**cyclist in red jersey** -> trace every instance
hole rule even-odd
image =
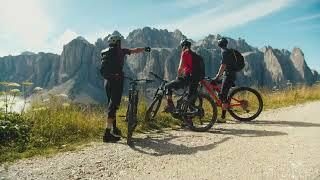
[[[185,39],[181,41],[181,45],[182,49],[181,57],[178,69],[178,75],[176,79],[170,82],[166,85],[167,93],[166,91],[167,99],[167,105],[164,110],[164,112],[172,112],[174,109],[174,104],[172,98],[172,89],[180,89],[189,86],[189,97],[194,94],[196,93],[198,82],[194,82],[191,77],[193,68],[192,63],[192,53],[193,53],[191,49],[191,41],[187,39]]]

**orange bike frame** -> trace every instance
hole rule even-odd
[[[222,106],[222,102],[216,94],[221,91],[221,85],[214,85],[205,80],[201,80],[200,83],[205,89],[212,99],[214,99],[218,106]],[[231,99],[237,102],[236,104],[231,104],[228,106],[232,107],[236,106],[240,106],[242,105],[241,101],[234,98]]]

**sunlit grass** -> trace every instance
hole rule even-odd
[[[306,86],[294,88],[291,90],[281,90],[277,92],[271,92],[267,90],[263,90],[262,92],[264,104],[265,109],[272,109],[290,106],[312,101],[320,100],[320,85],[315,85],[311,87]]]

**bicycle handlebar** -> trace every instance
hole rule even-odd
[[[154,81],[155,80],[145,79],[134,79],[130,77],[126,76],[123,76],[124,78],[130,80],[130,83],[134,83],[143,82],[143,81],[147,83],[153,83]]]
[[[217,84],[221,84],[222,83],[222,79],[216,79],[213,77],[205,77],[204,79],[208,81],[213,82]]]

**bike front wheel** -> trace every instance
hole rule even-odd
[[[134,93],[129,101],[127,112],[127,143],[129,146],[133,146],[132,136],[135,129],[137,125],[137,110],[138,98],[138,94],[136,93]]]
[[[231,116],[237,120],[242,121],[251,121],[258,117],[262,111],[263,109],[263,102],[262,98],[260,94],[257,90],[247,87],[239,87],[233,90],[232,90],[229,96],[230,107],[228,110]]]
[[[185,112],[185,114],[183,117],[185,123],[189,126],[191,130],[198,132],[204,132],[209,130],[213,126],[216,121],[217,117],[217,107],[214,101],[207,95],[203,93],[199,93],[196,98],[194,105],[189,106]]]

